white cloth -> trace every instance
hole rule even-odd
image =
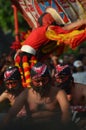
[[[36,50],[30,46],[28,45],[23,45],[21,48],[22,51],[25,52],[35,55],[36,54]]]
[[[81,72],[73,73],[72,75],[74,79],[74,82],[77,83],[81,83],[86,85],[86,70],[85,72]]]

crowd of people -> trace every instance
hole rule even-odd
[[[71,54],[64,53],[62,58],[59,57],[56,52],[49,53],[46,59],[42,61],[42,57],[40,58],[39,50],[42,45],[46,44],[52,41],[45,36],[46,29],[49,30],[52,26],[59,27],[61,31],[66,30],[72,30],[85,24],[86,24],[86,20],[79,20],[66,26],[64,25],[58,25],[49,13],[45,13],[38,19],[39,26],[37,29],[33,30],[29,36],[25,41],[23,46],[19,49],[13,58],[12,55],[8,55],[3,54],[3,56],[0,60],[0,105],[1,109],[0,118],[0,129],[2,130],[13,129],[11,130],[18,129],[24,130],[28,129],[41,130],[39,129],[62,130],[66,129],[69,130],[85,130],[86,128],[86,79],[86,47],[79,46],[78,56]],[[3,100],[8,100],[8,102],[2,107]],[[36,54],[37,50],[39,52]],[[74,116],[78,113],[76,117]],[[9,103],[10,105],[8,109]]]

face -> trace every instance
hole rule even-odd
[[[59,87],[63,89],[63,91],[64,89],[66,93],[69,94],[71,93],[71,83],[73,83],[73,79],[71,79],[72,77],[71,78],[68,76],[63,75],[56,77],[57,88],[58,87]]]
[[[50,81],[48,76],[44,77],[38,77],[34,78],[34,76],[31,80],[31,85],[34,90],[39,93],[40,93],[41,96],[45,95],[46,91],[49,87],[50,86],[49,83]]]
[[[51,25],[51,23],[53,23],[55,21],[51,15],[50,14],[46,14],[43,18],[42,23],[43,21],[43,25]]]
[[[66,81],[68,80],[69,76],[61,75],[57,76],[56,77],[56,81],[58,86],[63,86]]]
[[[32,78],[32,82],[35,87],[41,87],[47,84],[49,80],[49,78],[47,77],[39,77],[37,78]]]
[[[17,86],[18,81],[16,80],[7,80],[6,82],[5,80],[5,85],[8,91],[10,92],[16,88]]]

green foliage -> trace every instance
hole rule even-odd
[[[4,1],[6,0],[0,0],[0,26],[4,32],[9,32],[7,31],[12,30],[10,31],[14,33],[14,27],[15,29],[14,22],[14,14],[11,1],[9,0]],[[25,21],[23,17],[20,13],[19,11],[18,14],[18,19],[19,29],[24,31],[28,30],[29,26],[26,21]]]
[[[0,25],[4,31],[9,31],[7,30],[13,29],[13,11],[11,6],[11,2],[9,1],[6,2],[6,1],[1,0],[0,5]]]

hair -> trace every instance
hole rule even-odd
[[[44,16],[49,13],[46,12],[44,13],[38,18],[38,22],[41,27],[43,25],[43,21],[42,21]]]
[[[38,19],[38,24],[41,26],[43,26],[43,17],[47,14],[51,14],[47,12],[43,13]],[[63,24],[58,24],[55,20],[50,24],[53,25],[58,25],[62,27],[65,25]]]

